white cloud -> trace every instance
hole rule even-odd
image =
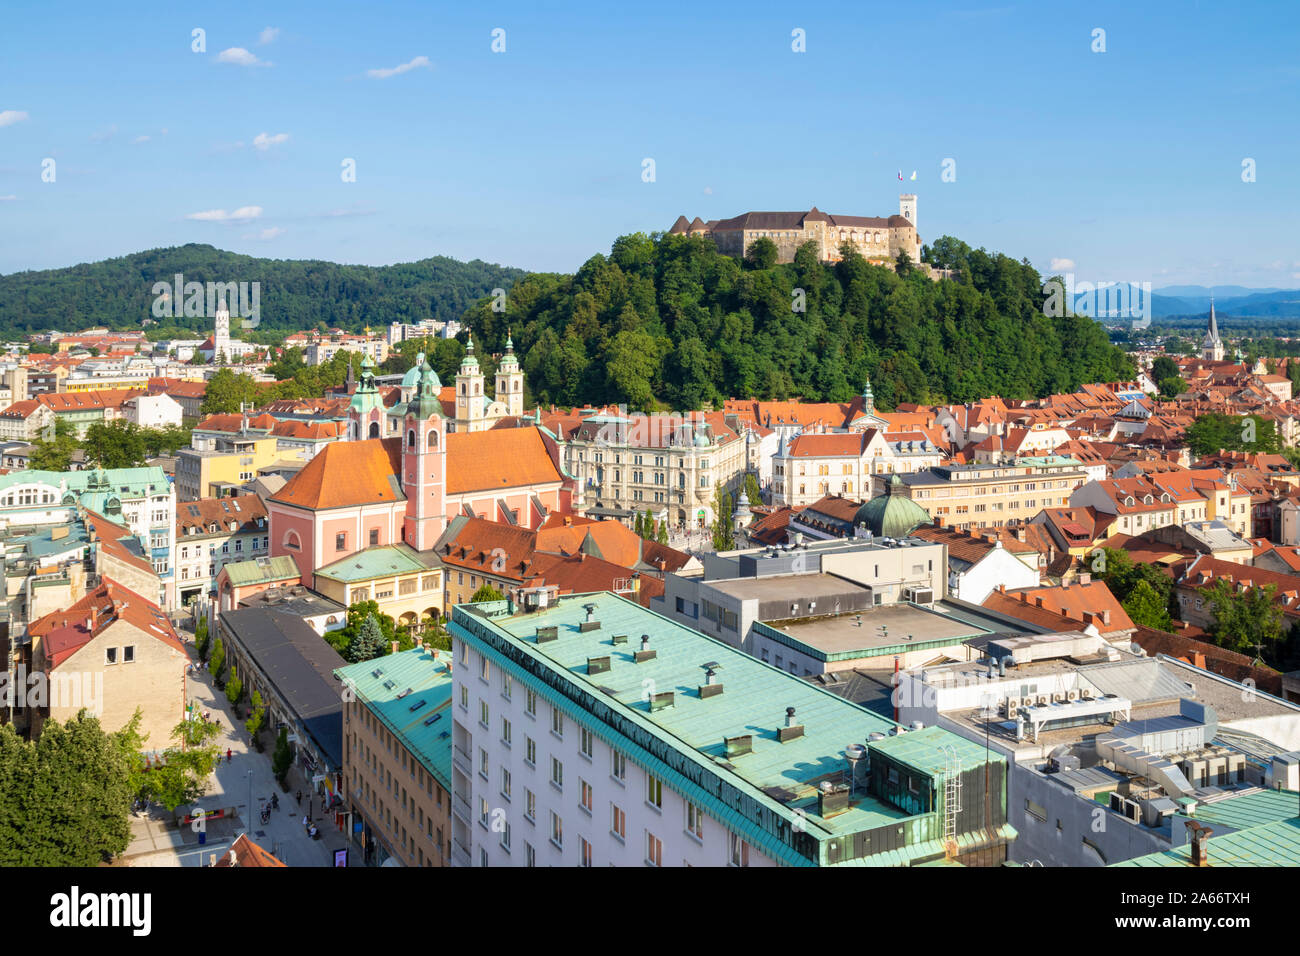
[[[259,206],[245,206],[228,213],[225,209],[216,209],[187,214],[185,218],[191,220],[227,223],[246,222],[262,217],[263,208]]]
[[[271,43],[276,40],[280,32],[280,28],[274,27],[267,27],[260,32],[259,39],[259,45],[266,45]]]
[[[1058,272],[1064,270],[1072,270],[1076,268],[1075,260],[1068,258],[1052,257],[1049,269],[1053,272]]]
[[[0,196],[0,202],[17,201],[18,196],[10,194],[12,195]]]
[[[268,241],[277,237],[286,231],[280,227],[270,227],[261,230],[256,233],[245,234],[242,238],[246,240],[251,240]]]
[[[140,135],[133,139],[132,142],[134,144],[140,144],[149,142],[152,138],[148,135]]]
[[[704,195],[712,195],[713,191],[712,187],[705,186],[704,191]]]
[[[271,63],[259,59],[247,49],[240,47],[233,47],[222,51],[217,58],[218,62],[244,66],[271,66]]]
[[[425,56],[417,56],[410,61],[393,68],[372,69],[367,71],[368,77],[381,79],[408,72],[418,68],[433,68],[430,60]]]
[[[105,142],[113,138],[118,133],[118,127],[114,124],[103,130],[98,131],[90,136],[90,141],[94,143],[100,143]]]
[[[289,134],[285,133],[280,133],[272,135],[262,132],[255,137],[252,142],[254,147],[261,151],[266,151],[272,146],[281,144],[289,140]]]
[[[8,126],[28,119],[29,115],[26,111],[12,110],[4,110],[0,112],[0,127]]]

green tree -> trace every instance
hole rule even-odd
[[[1276,661],[1284,633],[1282,609],[1274,603],[1278,587],[1274,584],[1238,591],[1236,584],[1224,578],[1218,578],[1209,586],[1198,591],[1213,609],[1214,621],[1209,631],[1220,646],[1242,653],[1259,653],[1267,659]]]
[[[779,252],[776,245],[769,237],[759,237],[751,242],[745,253],[744,260],[746,268],[753,270],[767,270],[776,265],[779,256]]]
[[[59,471],[68,470],[73,452],[79,447],[73,426],[64,418],[55,418],[53,433],[33,443],[29,464],[30,470]]]
[[[731,497],[719,487],[715,492],[714,502],[715,516],[712,528],[712,541],[715,551],[728,551],[734,547],[734,537],[731,525],[732,509]]]
[[[1122,605],[1124,609],[1134,624],[1161,630],[1169,630],[1171,619],[1166,607],[1166,603],[1147,580],[1139,580]]]
[[[214,682],[220,681],[225,662],[226,655],[224,646],[220,637],[216,637],[213,644],[209,664],[209,669],[213,677]]]
[[[279,731],[277,741],[272,760],[272,771],[283,789],[286,785],[287,774],[292,764],[292,750],[288,738],[287,728],[282,726]]]
[[[196,624],[195,637],[195,642],[196,650],[201,661],[206,661],[210,647],[210,636],[208,626],[207,614],[199,614]]]
[[[746,472],[744,480],[745,493],[751,506],[756,506],[762,504],[761,492],[757,476],[751,472]]]
[[[106,423],[94,422],[87,429],[83,443],[88,459],[107,469],[125,468],[143,466],[147,451],[144,434],[138,426],[123,419],[117,419]]]
[[[1157,357],[1151,365],[1150,378],[1158,383],[1165,379],[1180,376],[1179,366],[1171,359],[1163,355]]]
[[[200,413],[204,415],[238,413],[242,403],[255,403],[259,396],[260,390],[255,380],[248,374],[236,372],[229,368],[222,367],[208,380]]]
[[[266,722],[264,701],[259,691],[254,690],[250,700],[251,712],[244,725],[254,745],[260,753],[262,746],[259,735]]]
[[[658,524],[658,529],[656,539],[657,543],[667,546],[669,543],[669,535],[666,521],[660,521]]]
[[[108,735],[97,720],[84,710],[65,722],[47,721],[35,741],[22,739],[10,723],[0,728],[0,866],[88,867],[107,863],[125,850],[130,840],[129,810],[135,791],[135,770],[138,760],[140,712],[121,730]]]
[[[1186,382],[1179,376],[1164,377],[1158,381],[1159,397],[1166,400],[1172,399],[1182,392],[1186,391]]]
[[[472,596],[470,603],[474,603],[496,601],[501,601],[505,599],[504,595],[500,591],[488,584],[484,584],[477,589]]]
[[[232,665],[230,671],[230,675],[225,687],[225,694],[230,704],[234,706],[238,704],[243,695],[243,685],[241,680],[238,675],[236,667]]]
[[[358,662],[369,660],[384,655],[386,649],[383,634],[375,614],[370,614],[366,618],[357,638],[351,643],[351,661]]]

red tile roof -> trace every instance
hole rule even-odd
[[[99,586],[65,610],[53,612],[31,623],[28,628],[30,635],[43,638],[44,654],[51,670],[56,668],[117,620],[124,620],[143,633],[184,654],[185,649],[160,607],[105,576]]]

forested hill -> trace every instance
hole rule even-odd
[[[100,325],[114,329],[137,328],[151,315],[154,282],[172,283],[177,272],[188,282],[260,282],[261,331],[310,329],[325,326],[359,330],[367,324],[383,328],[388,322],[460,318],[469,307],[496,288],[508,288],[526,272],[476,260],[467,263],[444,257],[380,267],[344,265],[321,261],[264,259],[222,251],[209,245],[189,244],[59,269],[15,273],[0,277],[0,335],[54,329],[69,331]],[[189,319],[177,324],[209,327],[210,320]]]
[[[480,301],[469,315],[475,337],[490,352],[502,349],[509,326],[533,396],[540,402],[567,405],[623,401],[634,408],[696,409],[729,397],[848,401],[869,377],[879,405],[887,410],[902,402],[969,401],[992,395],[1022,399],[1071,390],[1086,382],[1131,379],[1133,366],[1097,323],[1086,317],[1048,318],[1043,312],[1042,278],[1028,263],[975,249],[947,236],[925,251],[928,262],[955,270],[954,280],[931,281],[917,270],[894,272],[852,254],[834,266],[819,262],[810,245],[800,250],[793,264],[776,265],[771,255],[749,255],[744,262],[720,254],[702,237],[632,234],[615,240],[610,255],[594,255],[573,275],[533,274],[519,281],[510,292],[505,312],[493,312],[489,301]]]

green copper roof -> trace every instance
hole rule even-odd
[[[223,565],[232,586],[242,587],[254,584],[280,581],[299,578],[300,572],[293,558],[288,556],[271,557],[230,563]]]
[[[1293,791],[1279,790],[1264,790],[1234,796],[1210,803],[1198,803],[1194,812],[1194,819],[1208,825],[1243,829],[1286,820],[1296,816],[1300,808],[1300,795]]]
[[[777,836],[777,820],[818,842],[823,863],[830,843],[841,843],[851,858],[849,835],[902,825],[913,843],[942,837],[936,813],[910,814],[857,788],[848,811],[825,818],[819,817],[816,787],[822,780],[841,781],[847,768],[845,745],[880,746],[870,735],[889,733],[894,723],[723,643],[607,592],[562,597],[545,611],[508,615],[505,601],[455,607],[451,633],[496,653],[496,662],[541,691],[544,697],[691,800],[781,861],[806,865],[811,861]],[[918,747],[969,746],[954,735],[936,728],[923,737]],[[779,738],[789,707],[803,733],[783,742]],[[701,697],[699,686],[706,684],[706,665],[713,667],[721,693]],[[728,755],[726,738],[750,737],[749,752]],[[555,627],[557,639],[538,642],[537,629]],[[600,628],[582,631],[588,604]],[[636,662],[644,633],[653,658]],[[591,659],[609,660],[609,669],[588,670]],[[651,696],[669,693],[673,699],[652,707]]]
[[[444,789],[451,792],[451,741],[452,719],[450,712],[453,684],[449,653],[417,648],[338,668],[333,673],[345,682],[345,702],[349,690],[397,737]]]
[[[1218,868],[1226,867],[1295,866],[1300,865],[1300,817],[1254,827],[1219,836],[1211,835],[1207,842],[1208,865]],[[1191,867],[1191,842],[1180,847],[1128,860],[1114,865],[1122,867]],[[1290,795],[1295,800],[1296,794]]]
[[[927,511],[901,492],[902,482],[897,474],[892,474],[886,484],[885,493],[872,499],[861,506],[855,515],[853,522],[855,526],[864,526],[876,536],[893,537],[905,537],[921,525],[930,523],[931,519]]]
[[[432,563],[406,544],[370,547],[318,569],[316,575],[346,583],[369,580],[376,578],[425,571],[438,565]]]
[[[898,762],[914,768],[930,776],[941,777],[948,771],[948,747],[958,757],[962,769],[970,769],[986,762],[1001,763],[1005,761],[1001,755],[964,738],[936,727],[930,726],[876,742],[873,748]]]

